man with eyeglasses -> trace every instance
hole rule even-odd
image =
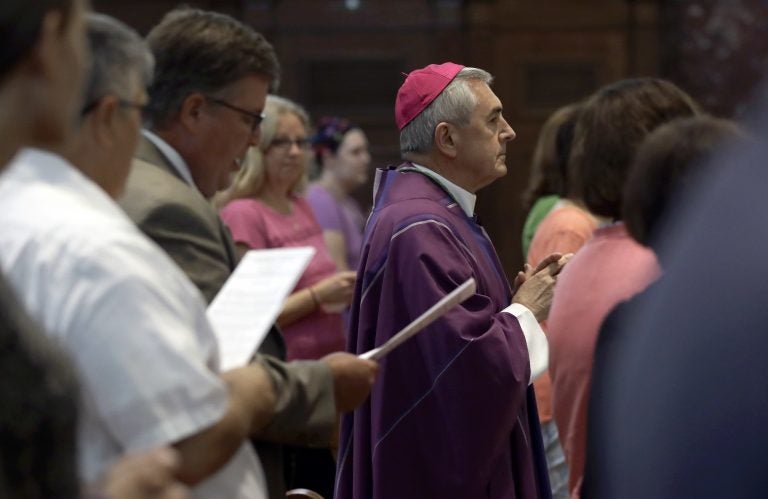
[[[147,126],[137,150],[121,205],[139,227],[168,253],[210,302],[238,264],[231,237],[208,200],[217,192],[226,187],[249,147],[258,144],[261,115],[268,91],[278,84],[279,65],[272,46],[259,34],[231,17],[216,13],[184,8],[170,12],[148,35],[147,40],[156,60],[155,78],[149,90]],[[257,449],[267,476],[270,497],[283,497],[285,489],[281,445],[326,446],[331,441],[338,413],[351,410],[367,397],[376,367],[346,353],[333,354],[319,361],[283,363],[285,345],[280,332],[273,327],[261,348],[257,361],[268,370],[278,398],[275,419],[260,433]]]

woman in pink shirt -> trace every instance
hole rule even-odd
[[[338,270],[325,244],[322,231],[302,193],[305,187],[310,150],[308,115],[300,106],[284,98],[269,95],[267,99],[261,129],[261,139],[258,148],[252,148],[230,189],[221,196],[219,203],[225,203],[220,213],[223,221],[230,229],[238,251],[243,252],[253,249],[312,246],[316,252],[285,304],[277,322],[284,334],[288,360],[321,358],[329,353],[346,350],[341,313],[351,301],[355,280],[355,272]],[[326,497],[332,497],[335,472],[335,463],[329,449],[296,448],[292,451],[288,487],[311,488]]]
[[[591,213],[615,222],[598,228],[565,268],[559,278],[548,321],[548,337],[550,344],[550,370],[554,416],[569,467],[569,489],[572,497],[579,497],[585,457],[586,421],[594,348],[600,325],[606,314],[619,302],[639,292],[659,276],[659,269],[653,253],[630,238],[623,224],[619,221],[624,183],[634,152],[646,135],[658,126],[673,119],[698,114],[698,108],[691,98],[671,83],[653,77],[623,81],[604,87],[586,101],[577,121],[571,158],[572,187],[576,195]]]
[[[269,95],[264,112],[265,118],[261,126],[261,140],[258,149],[251,149],[244,165],[231,187],[224,195],[226,202],[220,212],[222,219],[231,231],[238,250],[307,246],[315,248],[316,252],[286,303],[277,321],[285,336],[288,360],[305,359],[317,359],[325,355],[346,348],[340,313],[351,301],[355,277],[354,272],[339,272],[325,245],[322,232],[308,203],[301,194],[305,186],[310,144],[308,136],[309,119],[305,111],[296,104],[284,98]]]

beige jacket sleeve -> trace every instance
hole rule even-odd
[[[255,361],[260,363],[269,373],[278,396],[273,421],[258,434],[259,439],[278,443],[307,446],[327,447],[332,437],[336,420],[336,412],[332,374],[327,364],[322,361],[295,361],[287,363],[267,355],[257,355]]]

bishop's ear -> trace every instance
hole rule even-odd
[[[458,146],[457,139],[458,139],[456,126],[446,122],[442,122],[437,125],[434,134],[434,141],[435,149],[444,155],[452,158],[457,155]]]

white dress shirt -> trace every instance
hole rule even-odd
[[[517,303],[513,303],[501,311],[513,315],[517,318],[523,332],[528,350],[531,371],[530,384],[548,369],[548,342],[544,333],[532,312],[525,306]],[[468,217],[473,218],[476,202],[476,195],[455,184],[432,170],[422,165],[412,163],[412,169],[430,177],[446,190],[457,203]]]
[[[218,422],[228,408],[227,388],[218,376],[217,342],[207,319],[203,297],[176,266],[154,243],[147,239],[100,188],[59,156],[37,150],[24,150],[0,179],[0,263],[17,295],[50,336],[59,341],[74,360],[82,386],[81,419],[79,429],[79,468],[85,482],[97,480],[111,463],[124,454],[176,442]],[[192,490],[195,498],[249,498],[266,496],[265,479],[257,455],[246,441],[224,467]]]

